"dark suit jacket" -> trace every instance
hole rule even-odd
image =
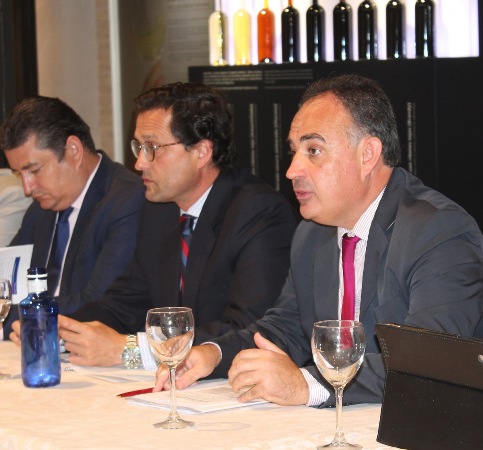
[[[123,272],[133,256],[140,212],[145,202],[144,188],[140,177],[130,172],[123,166],[110,160],[106,154],[102,153],[102,160],[83,201],[67,252],[62,275],[58,300],[60,313],[65,314],[72,313],[85,304],[96,301],[101,297],[117,276]],[[31,266],[46,267],[56,218],[56,212],[42,209],[37,202],[33,202],[25,214],[21,228],[13,239],[10,245],[34,244]],[[11,323],[18,318],[17,308],[12,308],[9,318],[4,324],[4,338],[7,338],[11,330]]]
[[[475,221],[460,207],[439,193],[426,187],[416,178],[404,170],[395,168],[371,225],[365,259],[361,300],[360,320],[364,326],[367,346],[363,365],[345,392],[344,400],[349,403],[381,402],[385,377],[384,367],[375,333],[375,323],[393,322],[449,332],[472,337],[483,314],[483,238]],[[291,254],[291,268],[281,295],[274,308],[268,311],[264,317],[248,329],[238,333],[232,333],[215,340],[222,346],[223,360],[212,376],[225,376],[233,358],[243,348],[253,347],[253,333],[257,331],[285,350],[300,367],[305,367],[333,393],[332,389],[322,378],[313,363],[310,342],[314,321],[338,318],[338,292],[339,286],[337,229],[305,221],[299,225],[294,237]],[[332,393],[325,405],[332,405],[335,401]]]
[[[288,272],[290,244],[297,222],[297,214],[284,197],[245,170],[233,170],[219,175],[212,188],[204,205],[192,237],[186,271],[183,305],[193,308],[196,329],[195,340],[199,342],[222,334],[233,328],[237,329],[245,327],[262,316],[266,309],[272,306],[279,294]],[[88,305],[72,316],[80,321],[99,320],[122,333],[134,333],[144,328],[147,309],[178,304],[180,249],[179,207],[173,203],[147,203],[143,211],[134,259],[127,272],[114,283],[102,301]]]

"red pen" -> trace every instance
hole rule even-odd
[[[143,389],[122,393],[117,395],[119,397],[129,397],[133,396],[147,393],[151,393],[153,391],[153,387],[149,388]]]

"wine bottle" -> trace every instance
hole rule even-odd
[[[257,16],[257,28],[258,34],[257,38],[258,46],[258,59],[259,63],[272,63],[275,61],[274,50],[275,36],[274,38],[275,28],[275,15],[269,8],[269,0],[264,0],[264,6],[262,10],[260,10]]]
[[[325,12],[322,6],[319,5],[317,0],[313,0],[312,5],[307,9],[306,16],[306,27],[307,49],[307,58],[308,62],[316,62],[325,60]]]
[[[334,7],[333,14],[333,24],[334,46],[334,60],[339,61],[352,60],[352,9],[350,5],[343,0],[342,0]]]
[[[415,4],[415,33],[416,57],[430,57],[434,56],[434,5],[432,0],[417,0]]]
[[[377,9],[375,3],[369,0],[365,0],[358,6],[358,47],[359,51],[358,54],[360,60],[364,60],[377,59]]]
[[[245,7],[245,3],[244,0],[241,7],[234,15],[234,49],[235,65],[247,65],[251,64],[251,18],[249,13]]]
[[[209,18],[209,52],[210,64],[214,66],[222,66],[227,64],[227,48],[226,44],[227,20],[226,15],[221,10],[221,0],[215,0],[215,9]]]
[[[21,365],[22,379],[25,386],[34,388],[54,386],[60,383],[61,374],[60,369],[60,359],[58,329],[58,302],[47,293],[47,273],[45,268],[29,268],[27,274],[28,296],[19,303],[19,309],[21,336]]]
[[[281,15],[282,35],[282,61],[286,63],[292,63],[299,62],[300,43],[299,42],[299,15],[298,10],[293,7],[293,0],[288,0],[288,5],[283,10]]]
[[[400,0],[390,0],[386,7],[386,31],[387,53],[387,59],[396,58],[405,58],[405,27],[404,6]]]

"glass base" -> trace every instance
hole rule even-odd
[[[322,446],[318,446],[316,450],[320,450],[328,448],[333,449],[362,449],[362,446],[357,444],[351,444],[344,439],[342,440],[335,440],[328,444]]]
[[[154,424],[152,425],[156,428],[167,429],[180,429],[194,427],[194,422],[184,420],[178,417],[174,418],[169,418],[166,420],[162,422]]]

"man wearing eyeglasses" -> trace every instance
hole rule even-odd
[[[297,213],[283,196],[246,170],[235,168],[235,152],[232,140],[232,123],[228,105],[221,94],[205,85],[192,83],[178,83],[152,89],[135,100],[137,115],[135,135],[130,145],[136,158],[135,168],[141,172],[148,200],[141,217],[139,236],[134,258],[125,274],[117,279],[104,298],[81,309],[70,318],[59,317],[60,332],[73,364],[112,365],[123,363],[128,368],[137,368],[141,363],[139,352],[143,353],[143,363],[149,352],[143,341],[136,343],[136,333],[143,329],[147,311],[154,307],[183,305],[193,309],[196,327],[195,338],[198,343],[232,330],[243,328],[261,316],[272,305],[278,296],[288,271],[290,242],[298,220]],[[190,230],[181,227],[189,220]]]
[[[88,125],[72,108],[59,99],[39,96],[25,99],[14,108],[2,126],[0,136],[0,146],[6,157],[13,172],[21,179],[25,193],[34,200],[24,216],[21,227],[9,245],[33,244],[31,266],[46,267],[49,273],[48,284],[49,293],[58,299],[61,314],[71,314],[85,304],[98,300],[118,275],[124,271],[134,252],[139,215],[145,201],[143,185],[139,177],[129,171],[123,166],[110,160],[104,152],[96,150]],[[9,318],[4,323],[4,338],[8,338],[12,322],[18,317],[17,308],[12,308]]]

